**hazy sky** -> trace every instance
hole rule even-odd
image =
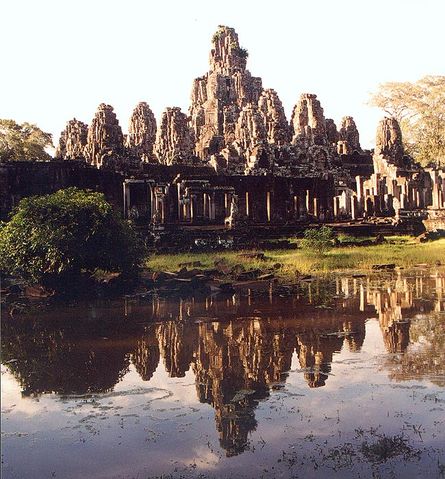
[[[302,92],[317,93],[326,114],[338,123],[343,115],[355,117],[364,147],[373,146],[376,124],[382,113],[365,105],[370,94],[380,83],[388,81],[414,81],[428,74],[445,74],[445,0],[278,0],[270,1],[228,0],[121,0],[0,0],[1,29],[0,117],[32,122],[57,138],[68,120],[75,117],[89,124],[99,103],[104,102],[112,104],[125,133],[131,112],[139,101],[148,101],[158,120],[166,106],[180,106],[184,111],[188,110],[192,79],[207,72],[211,37],[219,24],[235,27],[242,46],[249,50],[248,68],[253,75],[262,77],[264,87],[278,91],[289,119],[292,108]]]

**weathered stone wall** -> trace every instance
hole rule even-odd
[[[120,210],[123,208],[122,189],[123,175],[107,170],[99,170],[89,166],[83,161],[67,161],[35,162],[23,161],[21,162],[0,163],[0,218],[5,221],[9,214],[22,198],[35,195],[49,194],[64,188],[75,187],[103,192],[107,200]]]

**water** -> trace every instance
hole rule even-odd
[[[382,477],[444,477],[445,466],[445,272],[418,270],[410,273],[356,278],[344,277],[303,283],[294,291],[257,292],[248,290],[230,297],[133,299],[72,305],[54,305],[26,315],[15,313],[13,318],[2,315],[2,478],[74,478],[223,477],[327,477],[331,478]]]

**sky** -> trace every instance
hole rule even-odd
[[[368,148],[374,145],[375,129],[383,112],[366,104],[380,83],[391,81],[416,81],[424,75],[445,75],[445,27],[445,0],[276,0],[272,1],[228,0],[0,0],[0,117],[35,123],[43,130],[52,133],[56,142],[67,121],[74,117],[90,124],[99,103],[104,102],[113,106],[123,130],[127,131],[129,116],[138,102],[147,101],[158,120],[167,106],[178,106],[187,112],[193,79],[207,72],[211,38],[219,24],[234,27],[239,35],[240,44],[249,51],[248,68],[253,75],[262,77],[264,88],[274,88],[280,97],[288,118],[301,93],[316,93],[327,117],[334,119],[338,126],[342,116],[353,115],[359,130],[362,146]]]

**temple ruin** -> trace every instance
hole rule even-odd
[[[302,93],[288,121],[276,90],[263,88],[261,78],[252,76],[247,67],[248,51],[241,47],[234,28],[220,26],[213,36],[209,59],[209,71],[193,81],[189,111],[185,112],[176,107],[167,107],[158,122],[146,101],[139,103],[131,115],[127,136],[123,132],[112,106],[101,103],[89,126],[75,119],[69,121],[61,135],[54,162],[49,166],[14,163],[0,165],[0,181],[4,187],[1,196],[1,214],[4,218],[20,198],[29,194],[41,194],[65,186],[89,187],[102,191],[130,218],[140,225],[162,230],[204,227],[215,230],[233,230],[240,227],[296,228],[309,223],[327,223],[358,221],[398,225],[423,222],[430,229],[445,229],[445,170],[420,167],[404,152],[400,128],[395,118],[384,118],[378,125],[374,152],[361,149],[358,129],[352,117],[344,116],[338,129],[333,120],[325,117],[320,101],[314,93]],[[103,186],[110,174],[116,187],[110,194],[110,186]],[[47,181],[39,180],[46,170],[49,176]]]

